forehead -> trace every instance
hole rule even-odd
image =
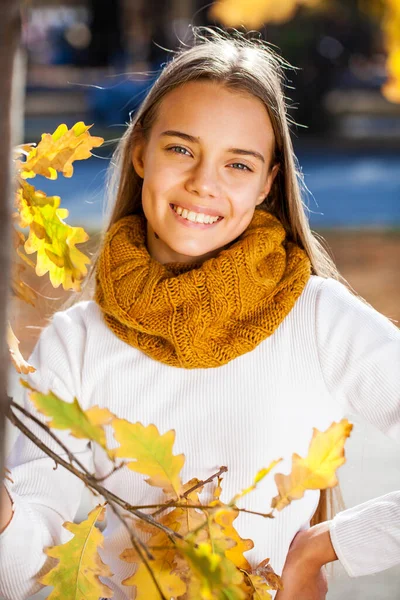
[[[266,108],[261,100],[245,92],[232,90],[214,82],[206,81],[194,81],[182,85],[168,93],[161,102],[156,121],[153,127],[153,133],[159,135],[163,130],[170,129],[178,130],[200,138],[200,142],[212,141],[214,143],[237,146],[239,142],[258,146],[259,151],[265,151],[269,149],[274,139],[273,128]]]

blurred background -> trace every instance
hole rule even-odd
[[[323,237],[340,270],[349,283],[380,312],[400,323],[400,89],[387,84],[399,64],[388,61],[394,44],[400,45],[399,0],[296,0],[274,3],[269,0],[236,1],[251,17],[248,29],[257,29],[295,69],[287,70],[286,94],[289,100],[294,146],[308,191],[305,200],[313,230]],[[53,132],[61,122],[71,126],[78,121],[94,124],[91,133],[107,140],[90,160],[76,163],[74,178],[51,181],[38,177],[34,185],[48,194],[61,195],[62,205],[70,210],[69,224],[83,226],[92,236],[88,251],[94,251],[102,224],[106,171],[114,146],[158,72],[181,42],[191,45],[191,25],[241,25],[233,20],[235,0],[216,3],[194,0],[31,0],[24,13],[23,44],[18,58],[14,108],[24,112],[23,125],[14,129],[15,142],[37,142],[43,132]],[[350,417],[357,425],[348,446],[348,461],[341,473],[341,483],[347,507],[400,487],[399,446],[357,418]],[[400,600],[400,567],[360,579],[349,579],[340,566],[335,566],[330,583],[329,600]],[[34,308],[15,302],[11,312],[13,329],[21,341],[21,350],[27,358],[47,317],[66,299],[66,294],[52,288],[46,278],[32,277],[31,285],[42,292]],[[8,438],[10,446],[16,434],[10,429]],[[89,495],[81,509],[87,510]],[[396,9],[399,27],[394,23]],[[45,598],[44,592],[34,598]]]

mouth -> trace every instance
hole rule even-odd
[[[210,227],[216,224],[221,221],[224,217],[217,215],[212,215],[208,213],[191,210],[178,205],[170,204],[170,207],[179,221],[184,223],[190,226],[201,226],[201,228]]]

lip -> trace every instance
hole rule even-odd
[[[174,206],[178,206],[189,211],[192,211],[198,213],[202,213],[206,215],[218,217],[224,217],[214,209],[210,207],[206,207],[198,205],[195,205],[189,206],[185,204],[179,204],[181,203],[177,204],[170,204],[170,207]]]
[[[194,228],[201,229],[203,230],[212,228],[222,221],[224,219],[223,218],[210,224],[193,222],[186,219],[177,214],[173,207],[174,205],[170,204],[170,209],[173,214],[178,221],[183,225],[190,228]],[[177,205],[183,207],[181,208],[185,208],[181,205]],[[216,215],[214,216],[218,216],[220,215]],[[209,213],[204,213],[207,214]]]

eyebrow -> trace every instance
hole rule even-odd
[[[168,130],[161,133],[159,137],[179,137],[189,142],[194,143],[200,143],[200,138],[190,135],[186,133],[174,130]],[[228,148],[227,151],[236,154],[247,156],[252,156],[258,159],[265,164],[265,160],[262,154],[257,151],[237,148]]]

